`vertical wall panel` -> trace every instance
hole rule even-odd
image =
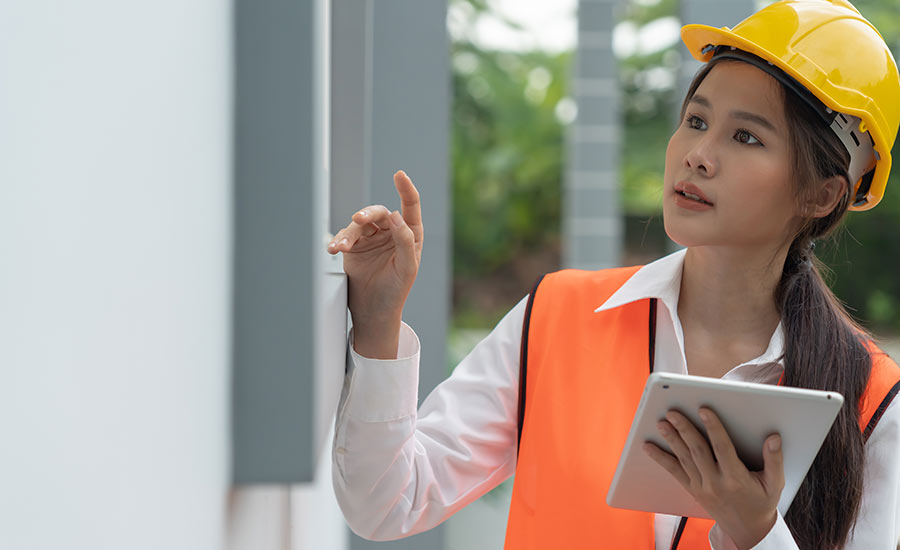
[[[234,366],[234,478],[237,483],[284,483],[312,481],[334,412],[344,371],[346,319],[346,286],[339,259],[327,255],[324,246],[328,241],[329,131],[329,1],[254,2],[247,0],[236,2],[235,281]]]
[[[617,64],[612,49],[612,31],[616,20],[615,15],[618,0],[580,0],[578,4],[578,44],[575,57],[573,89],[578,107],[578,116],[567,135],[568,161],[566,169],[563,220],[564,250],[563,262],[565,267],[588,269],[600,269],[619,265],[624,237],[624,228],[618,180],[620,143],[622,136]],[[609,182],[617,183],[610,187]]]

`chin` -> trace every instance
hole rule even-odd
[[[691,247],[712,244],[714,240],[712,235],[709,235],[710,227],[698,227],[697,220],[691,220],[679,219],[675,216],[667,215],[665,208],[663,214],[664,228],[666,233],[670,240],[683,247]]]

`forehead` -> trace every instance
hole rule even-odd
[[[714,110],[739,110],[751,112],[763,116],[779,126],[784,120],[784,101],[780,85],[774,78],[760,69],[749,64],[738,61],[723,61],[715,65],[700,84],[696,93],[708,100]]]

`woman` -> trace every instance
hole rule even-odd
[[[412,330],[401,322],[402,306],[414,280],[422,248],[423,228],[416,189],[404,172],[394,174],[403,214],[378,206],[365,207],[329,244],[330,253],[342,252],[350,282],[351,360],[340,404],[333,451],[335,492],[351,527],[365,537],[389,540],[430,529],[514,473],[516,477],[506,539],[506,548],[804,548],[894,548],[900,534],[900,407],[892,400],[900,385],[900,370],[847,315],[822,280],[814,264],[813,244],[837,225],[848,209],[866,210],[880,201],[890,168],[890,150],[900,122],[900,85],[896,65],[880,35],[844,0],[785,0],[765,8],[731,30],[689,25],[681,34],[691,53],[707,64],[693,81],[682,108],[682,120],[667,148],[663,204],[666,233],[686,249],[642,267],[583,272],[569,270],[546,275],[427,399],[416,413],[418,342]],[[604,498],[649,370],[839,391],[846,403],[785,518],[775,509],[784,483],[779,436],[771,436],[764,445],[765,470],[751,473],[736,457],[729,436],[712,411],[701,411],[711,446],[691,423],[673,411],[658,427],[674,454],[648,444],[644,449],[692,493],[715,522],[611,509]]]

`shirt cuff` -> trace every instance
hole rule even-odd
[[[406,323],[402,323],[399,338],[397,359],[389,360],[371,359],[358,354],[353,347],[353,334],[352,329],[349,339],[349,358],[347,375],[350,379],[350,388],[347,398],[346,413],[354,419],[365,422],[384,422],[406,417],[416,413],[418,397],[418,371],[420,351],[420,345],[417,335]]]
[[[780,512],[778,512],[775,524],[766,536],[751,549],[753,550],[789,550],[798,548],[796,543]],[[709,533],[709,539],[710,545],[713,550],[737,550],[736,546],[727,534],[722,531],[716,523]]]

